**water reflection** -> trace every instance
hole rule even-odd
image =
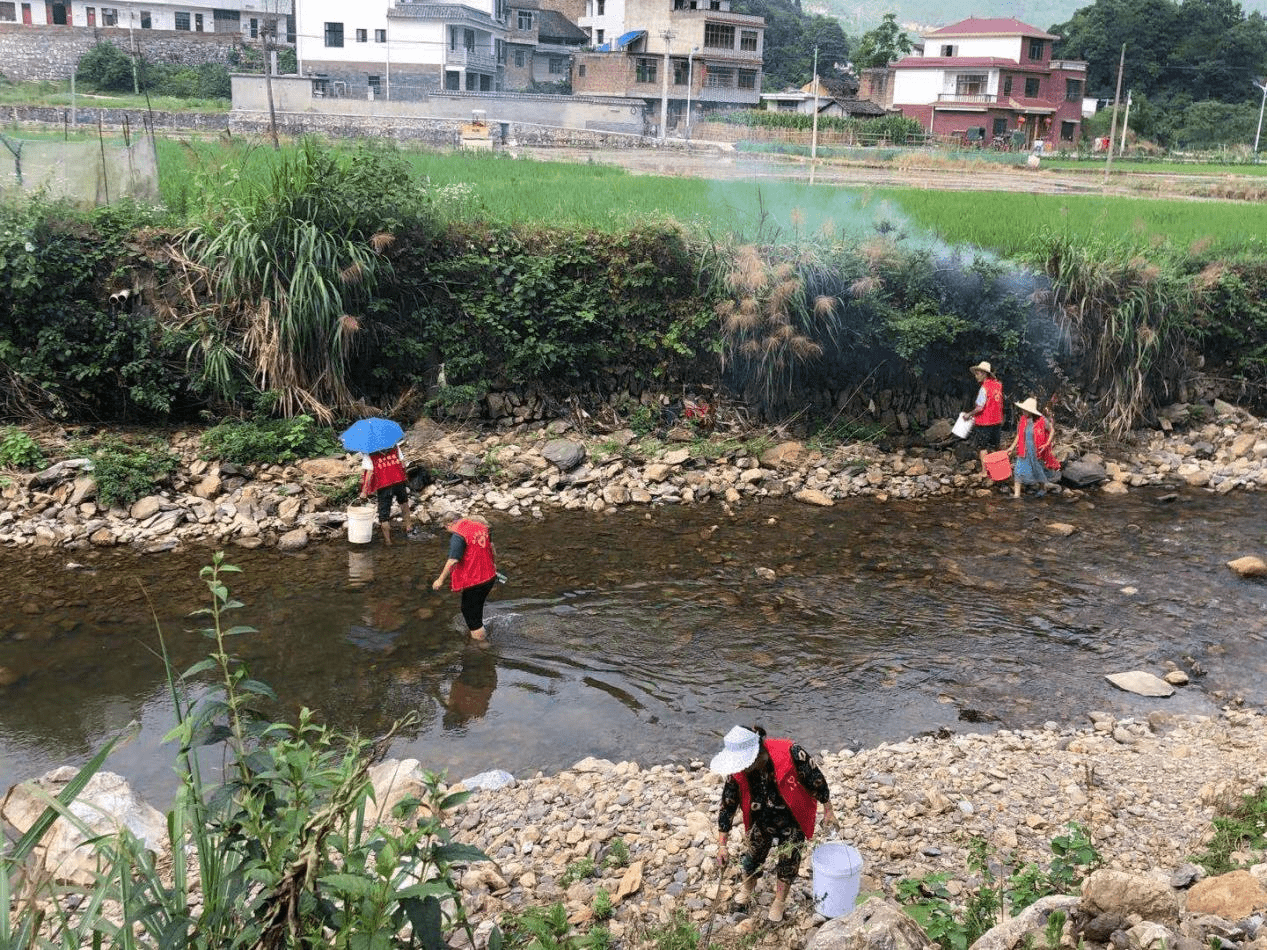
[[[275,686],[284,716],[306,705],[337,727],[377,736],[408,714],[418,718],[391,750],[461,776],[497,766],[519,774],[563,768],[585,755],[658,761],[705,757],[732,722],[760,719],[816,749],[868,743],[943,728],[961,731],[1079,717],[1091,707],[1130,716],[1156,709],[1209,712],[1231,695],[1267,701],[1267,608],[1258,585],[1234,577],[1223,562],[1259,548],[1260,499],[1187,495],[1170,506],[1139,492],[1122,499],[1010,501],[996,498],[883,504],[860,498],[824,511],[790,503],[753,504],[730,517],[720,508],[629,510],[599,517],[563,511],[538,522],[496,523],[501,559],[513,582],[496,587],[488,609],[490,650],[472,646],[451,596],[430,590],[438,534],[420,543],[350,548],[339,542],[290,556],[230,549],[228,559],[245,570],[229,581],[246,608],[233,618],[261,631],[234,642],[255,676]],[[209,601],[197,569],[211,558],[211,548],[154,559],[113,552],[60,553],[0,551],[9,593],[0,611],[0,770],[0,785],[85,757],[112,731],[137,718],[142,732],[110,765],[158,796],[172,784],[170,758],[156,753],[172,721],[155,625],[177,670],[189,668],[209,648],[189,614]],[[1159,668],[1169,661],[1202,676],[1165,704],[1117,692],[1102,679],[1106,672]],[[1075,525],[1068,539],[1046,530],[1053,520]]]

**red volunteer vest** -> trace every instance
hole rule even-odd
[[[371,453],[369,457],[372,465],[368,489],[369,493],[407,481],[405,468],[396,447],[378,452]]]
[[[1052,450],[1050,438],[1045,419],[1037,417],[1034,421],[1034,441],[1039,461],[1049,470],[1059,470],[1061,467]],[[1031,417],[1024,413],[1018,421],[1017,432],[1017,449],[1018,455],[1023,456],[1025,452],[1025,427],[1027,422]]]
[[[448,526],[448,530],[463,537],[466,543],[466,548],[462,558],[451,570],[451,589],[457,591],[484,583],[493,578],[496,574],[491,547],[489,527],[476,521],[462,519]]]
[[[793,742],[789,739],[764,739],[764,746],[770,756],[775,775],[778,790],[807,839],[812,838],[815,826],[818,802],[799,781],[790,752]],[[751,828],[751,795],[746,776],[741,771],[733,776],[739,785],[745,828]]]
[[[976,424],[981,426],[1000,425],[1003,421],[1003,406],[1002,385],[997,379],[987,378],[981,383],[986,392],[985,406],[976,418]]]

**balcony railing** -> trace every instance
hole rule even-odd
[[[497,62],[494,54],[486,52],[461,48],[446,50],[446,65],[463,65],[468,67],[492,70],[496,68]]]
[[[992,104],[1003,101],[1003,97],[989,93],[980,94],[964,93],[940,93],[937,99],[938,103],[948,102],[982,104]]]

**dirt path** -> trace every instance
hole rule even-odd
[[[534,148],[510,149],[511,153],[541,160],[593,162],[616,165],[638,174],[707,178],[716,180],[751,179],[800,180],[849,186],[895,186],[941,190],[1006,191],[1047,194],[1125,195],[1143,197],[1200,199],[1262,199],[1267,193],[1267,182],[1260,176],[1211,175],[1164,173],[1112,172],[1106,185],[1102,165],[1076,170],[1007,166],[986,162],[952,162],[912,151],[890,164],[868,164],[821,159],[816,167],[802,157],[752,156],[701,144],[688,151],[640,149],[600,150]]]

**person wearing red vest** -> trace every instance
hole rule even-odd
[[[719,836],[717,860],[723,866],[729,862],[728,837],[736,811],[741,809],[749,846],[741,861],[743,881],[736,903],[745,907],[751,902],[760,870],[776,840],[780,846],[777,853],[775,897],[768,912],[771,922],[782,921],[790,888],[798,873],[804,842],[813,837],[818,805],[823,804],[825,825],[836,821],[826,780],[807,752],[789,739],[767,738],[762,726],[747,728],[736,726],[724,737],[724,749],[710,761],[710,770],[726,776],[718,818]]]
[[[486,639],[483,617],[483,608],[488,595],[497,580],[495,561],[496,554],[488,522],[480,516],[470,515],[449,525],[450,541],[448,557],[440,574],[432,584],[433,590],[440,590],[446,580],[450,580],[452,589],[461,593],[461,609],[472,638],[481,641]]]
[[[1023,484],[1038,486],[1038,495],[1045,494],[1048,487],[1056,484],[1060,478],[1060,465],[1051,448],[1054,435],[1046,418],[1040,411],[1035,397],[1030,396],[1023,402],[1014,404],[1021,410],[1015,437],[1007,451],[1016,453],[1016,462],[1013,468],[1013,497],[1020,498]]]
[[[408,496],[407,479],[403,453],[398,445],[391,448],[365,455],[362,462],[362,475],[360,495],[363,499],[372,493],[376,495],[379,525],[386,545],[391,545],[390,526],[392,500],[398,501],[401,507],[403,524],[407,536],[412,536],[413,532]]]
[[[991,364],[985,360],[969,369],[980,386],[973,409],[964,414],[974,421],[973,435],[975,443],[982,451],[997,451],[1001,445],[1002,426],[1004,419],[1004,407],[1002,385],[993,373]]]

